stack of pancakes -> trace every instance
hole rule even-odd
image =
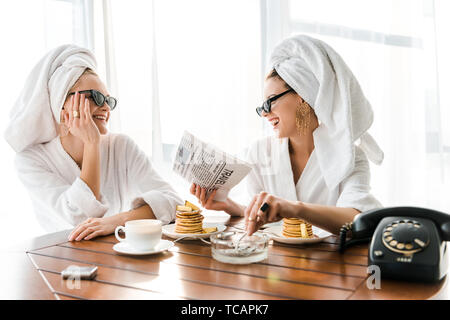
[[[284,218],[283,221],[283,228],[282,232],[283,236],[291,238],[313,238],[313,236],[312,225],[300,219],[294,218]]]
[[[176,219],[175,232],[182,234],[188,234],[203,233],[203,226],[202,222],[204,218],[204,216],[200,214],[201,210],[194,205],[186,201],[184,206],[180,205],[176,206]]]

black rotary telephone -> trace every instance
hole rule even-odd
[[[371,241],[369,251],[369,265],[376,265],[380,267],[381,277],[432,282],[442,279],[446,275],[448,264],[448,253],[446,241],[450,241],[450,215],[439,211],[416,207],[391,207],[372,210],[358,214],[351,223],[344,224],[340,232],[340,252],[344,252],[345,248],[353,244]],[[351,230],[351,240],[347,240],[346,235]]]

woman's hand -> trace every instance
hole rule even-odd
[[[122,225],[122,222],[118,214],[114,216],[107,217],[101,218],[90,218],[86,220],[75,228],[73,230],[69,236],[69,241],[89,240],[95,237],[100,236],[108,235],[114,233],[117,226]]]
[[[261,194],[256,195],[247,207],[244,212],[246,229],[250,235],[257,231],[260,227],[266,223],[279,221],[283,218],[296,218],[300,216],[301,207],[301,203],[286,200],[264,192],[259,193]],[[265,202],[268,206],[265,211],[261,211],[261,208]]]
[[[90,145],[94,145],[99,143],[100,139],[100,133],[92,117],[90,110],[90,104],[89,100],[85,96],[85,94],[80,94],[77,91],[71,98],[71,102],[67,108],[64,117],[65,122],[68,127],[71,134],[77,137],[82,140],[84,144]],[[79,117],[74,117],[74,111],[78,112]]]
[[[210,197],[206,198],[206,194],[207,192],[205,188],[201,188],[200,186],[193,183],[191,186],[190,191],[191,194],[197,197],[198,201],[201,203],[202,207],[208,210],[225,211],[229,210],[229,201],[228,197],[225,202],[213,200],[217,192],[217,189],[212,192],[209,196]]]

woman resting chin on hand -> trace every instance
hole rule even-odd
[[[94,237],[113,233],[117,226],[124,225],[126,221],[138,219],[160,219],[164,225],[175,219],[176,205],[183,202],[170,185],[164,181],[154,169],[146,154],[126,135],[109,133],[107,125],[112,111],[117,107],[117,100],[111,96],[95,71],[96,65],[95,58],[89,50],[73,45],[63,45],[49,52],[35,67],[27,81],[23,95],[18,101],[20,105],[14,107],[12,120],[5,135],[7,140],[17,153],[15,162],[19,177],[29,192],[37,217],[41,225],[49,232],[72,229],[68,240],[88,240]],[[31,125],[39,130],[30,134],[19,132],[16,128]],[[36,83],[36,79],[43,80]]]
[[[99,92],[106,90],[98,77],[89,73],[80,78],[74,89],[79,89],[81,90],[69,93],[70,97],[61,113],[68,130],[69,134],[60,138],[62,146],[74,159],[81,169],[80,179],[84,181],[91,190],[97,200],[101,201],[100,189],[101,185],[100,180],[101,165],[100,160],[100,139],[101,133],[106,134],[107,132],[106,124],[109,119],[111,110],[106,101],[102,107],[100,107],[93,103],[92,108],[89,100],[81,89],[94,87],[99,89]],[[131,212],[122,212],[112,216],[97,218],[88,218],[73,229],[69,236],[69,241],[89,240],[97,236],[101,236],[110,234],[114,232],[116,227],[125,223],[126,221],[136,219],[154,219],[156,218],[152,210],[148,205],[136,209]],[[82,157],[77,159],[81,153]]]

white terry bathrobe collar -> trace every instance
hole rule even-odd
[[[384,156],[382,151],[372,137],[367,132],[373,121],[373,112],[370,104],[365,97],[355,77],[342,59],[330,46],[319,40],[303,35],[297,35],[282,41],[274,50],[271,56],[270,63],[271,68],[275,69],[282,79],[300,95],[314,110],[320,122],[319,127],[313,132],[316,155],[327,186],[331,189],[335,187],[347,177],[353,171],[355,164],[355,143],[359,141],[359,146],[366,154],[369,160],[377,164],[381,164]]]
[[[257,142],[253,147],[251,159],[249,161],[253,162],[255,158],[258,159],[258,175],[272,177],[274,178],[264,179],[268,190],[273,194],[287,200],[294,201],[300,200],[297,194],[297,186],[302,185],[302,181],[306,179],[307,182],[309,178],[308,176],[311,175],[310,169],[311,165],[315,163],[315,150],[313,150],[301,175],[296,183],[294,181],[293,173],[289,155],[289,138],[282,138],[268,137]]]

